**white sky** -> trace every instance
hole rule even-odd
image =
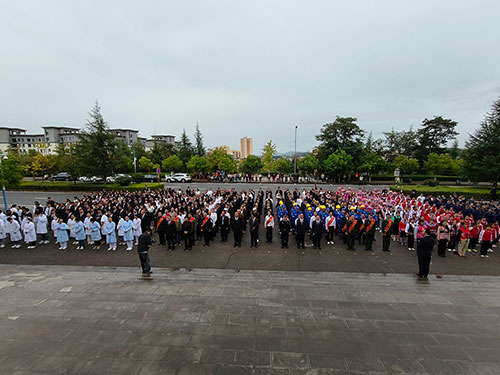
[[[379,138],[383,131],[407,129],[412,123],[416,128],[426,116],[442,115],[459,122],[460,144],[476,128],[491,105],[500,95],[500,0],[412,1],[296,1],[292,0],[135,1],[0,0],[0,88],[0,126],[16,126],[36,133],[46,124],[82,127],[94,102],[98,98],[104,116],[110,126],[138,129],[144,137],[155,133],[180,135],[184,127],[192,137],[198,120],[207,147],[225,144],[239,149],[239,137],[254,137],[254,154],[270,139],[284,152],[293,150],[293,128],[299,125],[297,150],[306,152],[317,144],[314,137],[324,123],[333,121],[336,115],[358,117],[359,125]]]

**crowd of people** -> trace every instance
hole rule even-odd
[[[146,190],[139,192],[99,192],[63,202],[56,202],[50,198],[42,204],[36,201],[33,207],[21,207],[14,205],[5,212],[0,211],[0,247],[5,247],[8,237],[13,248],[20,248],[24,241],[29,250],[55,240],[61,251],[67,250],[70,243],[78,252],[88,248],[98,250],[105,245],[108,251],[116,251],[120,245],[128,252],[138,245],[141,234],[146,231],[154,233],[158,243],[171,251],[182,246],[185,251],[191,251],[197,244],[208,248],[214,241],[229,242],[230,235],[234,247],[241,247],[244,236],[248,233],[251,248],[258,247],[262,240],[268,243],[279,242],[281,249],[289,247],[290,239],[294,240],[298,249],[304,252],[306,242],[311,241],[313,248],[320,249],[325,244],[335,246],[342,244],[349,250],[360,248],[372,252],[376,231],[381,233],[382,251],[391,251],[391,242],[397,241],[413,252],[419,242],[428,232],[438,245],[438,255],[444,257],[450,251],[464,258],[468,253],[480,251],[481,257],[489,257],[499,238],[500,206],[494,202],[485,202],[457,197],[441,197],[410,196],[402,193],[384,190],[345,189],[325,190],[321,188],[303,189],[248,190],[222,189],[202,191],[188,187],[184,190],[168,188],[161,190]]]

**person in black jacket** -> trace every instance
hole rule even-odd
[[[210,245],[211,233],[213,226],[213,224],[210,217],[206,211],[204,215],[201,225],[201,230],[204,240],[204,247],[209,247]]]
[[[304,215],[301,213],[297,219],[296,218],[295,229],[297,245],[298,249],[303,248],[301,249],[305,249],[305,235],[309,227],[308,222],[304,219]]]
[[[243,219],[240,215],[240,211],[236,211],[233,218],[232,217],[231,225],[234,237],[234,247],[241,247],[241,242],[245,227]]]
[[[151,272],[150,260],[148,251],[153,241],[151,237],[151,231],[148,227],[145,232],[140,235],[138,239],[138,252],[141,264],[142,272],[144,276],[150,276]]]
[[[221,238],[221,242],[227,242],[229,232],[230,228],[230,217],[227,215],[225,209],[222,213],[220,220],[220,228]]]
[[[251,248],[259,246],[258,245],[258,238],[259,226],[260,222],[257,216],[257,212],[253,212],[252,216],[249,222],[249,228],[251,240]]]
[[[321,249],[321,239],[323,235],[323,224],[322,224],[320,216],[316,216],[316,220],[313,221],[311,230],[312,234],[313,245],[314,249],[319,248],[317,249]]]
[[[176,233],[176,224],[172,219],[169,213],[166,218],[166,220],[164,220],[164,228],[167,244],[168,246],[168,250],[175,250],[176,238],[175,239]]]
[[[279,224],[279,228],[281,243],[281,248],[288,248],[289,236],[289,234],[291,230],[291,223],[287,215],[284,215]]]
[[[430,230],[426,228],[426,234],[418,243],[417,248],[417,252],[419,268],[419,272],[417,275],[419,278],[419,280],[427,280],[432,253],[433,248],[435,244],[435,240],[431,236]]]

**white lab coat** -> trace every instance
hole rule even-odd
[[[74,227],[75,229],[76,221],[73,219],[69,218],[67,221],[67,224],[69,228],[70,232],[70,238],[74,238],[75,236]]]
[[[36,240],[36,236],[35,225],[33,222],[27,221],[24,225],[23,231],[24,233],[24,238],[26,243],[33,242],[37,241]]]
[[[10,236],[11,241],[21,241],[22,239],[21,233],[20,230],[20,224],[14,219],[10,222],[8,222],[7,229],[8,227],[8,232]]]
[[[45,214],[41,214],[41,215],[35,217],[34,220],[36,224],[36,233],[40,234],[44,234],[48,233],[47,228],[48,221],[46,216]]]
[[[142,234],[141,219],[136,217],[136,218],[133,219],[133,228],[134,236],[138,237]]]

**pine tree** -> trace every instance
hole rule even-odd
[[[182,133],[180,141],[176,144],[177,148],[176,153],[185,166],[186,166],[189,161],[193,155],[194,153],[193,145],[192,144],[188,137],[185,129],[183,129],[183,133]]]
[[[206,152],[206,151],[203,144],[203,137],[201,132],[199,128],[199,124],[197,123],[196,127],[195,136],[195,149],[196,155],[201,156],[199,157],[205,156]]]
[[[113,174],[114,164],[114,153],[116,146],[115,136],[110,132],[109,127],[102,116],[100,107],[97,101],[89,114],[90,118],[87,120],[86,127],[80,134],[80,141],[77,147],[77,154],[80,155],[81,168],[85,175],[95,175],[105,177]]]

